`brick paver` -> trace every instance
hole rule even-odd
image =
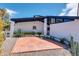
[[[7,56],[7,55],[12,55],[12,56],[15,55],[15,56],[70,56],[71,55],[69,51],[63,48],[60,45],[58,46],[58,45],[56,45],[53,42],[48,42],[48,41],[42,40],[40,38],[38,38],[38,41],[35,41],[35,43],[34,44],[33,43],[30,45],[29,43],[33,42],[33,40],[37,40],[37,38],[36,37],[34,38],[34,37],[31,37],[31,39],[30,38],[29,39],[23,39],[23,38],[17,39],[17,38],[9,38],[5,40],[4,44],[3,45],[2,48],[3,48],[3,51],[4,53],[3,53],[4,56]],[[28,49],[26,49],[26,52],[24,52],[23,51],[19,53],[12,53],[13,50],[16,51],[14,50],[15,48],[14,47],[17,45],[15,43],[17,43],[19,40],[22,40],[22,39],[25,40],[24,42],[21,43],[25,43],[23,45],[21,44],[21,46],[20,47],[23,47],[29,45],[28,47],[31,47],[29,50]],[[41,47],[40,50],[38,50],[39,46],[42,47],[43,50],[41,50]],[[35,45],[33,49],[31,49],[33,46],[31,46],[31,45]],[[55,47],[59,47],[58,49],[55,49]],[[37,51],[36,52],[34,48],[36,48]],[[40,43],[41,41],[44,41],[42,43]],[[31,52],[27,52],[27,51],[31,51]],[[27,45],[24,45],[25,44],[27,43]],[[46,47],[43,47],[44,46],[46,45]],[[49,44],[46,44],[46,43],[49,43]],[[35,45],[35,44],[38,44],[38,45]],[[47,46],[47,45],[50,45],[50,46]],[[31,51],[31,50],[34,50],[34,51]],[[45,43],[44,45],[43,43]],[[55,45],[54,47],[53,45]],[[49,48],[48,50],[47,48]],[[53,50],[52,48],[54,48]],[[43,46],[40,46],[43,45]],[[34,39],[32,40],[32,39]],[[40,45],[40,44],[42,44]],[[20,50],[20,49],[18,51]],[[26,37],[25,37],[26,38]],[[40,41],[41,40],[41,41]],[[40,41],[40,42],[39,42]],[[28,43],[27,43],[28,42]],[[23,45],[24,45],[24,46]],[[53,46],[53,47],[52,47]],[[51,48],[52,47],[52,48]],[[22,49],[21,50],[22,50]]]
[[[16,42],[15,45],[12,50],[12,53],[27,52],[33,51],[44,50],[53,49],[57,49],[62,48],[60,49],[64,48],[59,45],[54,43],[52,43],[50,42],[40,38],[36,37],[21,37],[23,38],[19,38]]]

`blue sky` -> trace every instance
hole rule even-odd
[[[31,3],[24,3],[26,4],[22,3],[18,3],[20,4],[16,3],[17,4],[14,3],[10,4],[12,3],[2,3],[1,5],[0,3],[0,8],[6,8],[15,12],[17,14],[13,14],[15,15],[11,17],[15,18],[19,18],[26,17],[31,17],[35,15],[41,15],[45,16],[49,15],[53,16],[54,15],[59,15],[62,11],[62,9],[66,8],[66,4],[64,3],[45,3],[47,4],[43,3],[38,4],[37,2],[37,4]]]

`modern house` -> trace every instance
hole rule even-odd
[[[69,33],[72,31],[72,33],[74,28],[76,34],[77,29],[78,30],[77,34],[79,32],[79,28],[76,26],[79,25],[79,22],[78,24],[79,21],[76,21],[79,19],[79,17],[77,16],[33,16],[35,17],[21,18],[12,18],[11,21],[11,37],[14,30],[22,29],[20,30],[24,31],[29,32],[35,31],[33,32],[42,32],[42,34],[47,35],[51,35],[52,37],[52,35],[60,37],[65,37],[66,36],[67,37],[73,34]]]
[[[25,18],[15,18],[10,20],[14,21],[15,25],[14,24],[15,28],[13,29],[17,30],[20,29],[24,31],[31,32],[33,31],[38,32],[42,32],[42,34],[46,35],[50,35],[50,25],[53,24],[65,22],[74,21],[75,18],[79,18],[78,17],[74,17],[62,16],[33,16],[35,17]]]

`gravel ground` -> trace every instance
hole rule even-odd
[[[64,49],[59,49],[49,50],[37,51],[24,53],[26,52],[23,53],[13,54],[11,54],[11,51],[16,41],[16,38],[10,38],[12,39],[8,38],[4,41],[4,44],[2,46],[3,50],[3,54],[1,55],[6,56],[71,56],[70,52],[67,50],[63,48]]]
[[[7,56],[10,55],[10,53],[16,41],[16,38],[7,38],[4,42],[2,46],[3,50],[2,56],[3,55]]]

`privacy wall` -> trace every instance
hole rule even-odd
[[[50,25],[50,35],[55,36],[61,38],[63,38],[64,37],[69,39],[72,35],[73,36],[75,41],[79,41],[79,20],[76,20],[74,21],[61,23],[53,24]]]

